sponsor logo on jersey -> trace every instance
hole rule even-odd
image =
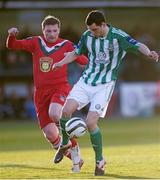
[[[53,59],[49,57],[41,57],[39,63],[40,61],[40,70],[43,72],[49,72],[51,70],[52,62],[53,64]]]

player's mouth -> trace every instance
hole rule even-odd
[[[50,42],[54,42],[55,40],[55,38],[53,37],[48,37],[48,41]]]

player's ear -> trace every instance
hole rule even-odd
[[[60,34],[60,26],[58,29],[58,30]]]

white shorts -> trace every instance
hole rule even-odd
[[[111,82],[105,84],[101,84],[96,86],[92,86],[85,83],[81,77],[80,79],[74,86],[67,98],[68,99],[73,99],[77,101],[79,105],[78,110],[82,109],[85,106],[90,103],[91,103],[89,110],[90,111],[96,112],[101,116],[99,117],[104,117],[106,113],[108,105],[112,95],[115,85],[115,81],[111,81]]]

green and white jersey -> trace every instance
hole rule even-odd
[[[128,34],[121,30],[113,27],[109,24],[109,31],[107,36],[105,37],[101,37],[97,38],[93,36],[90,30],[88,30],[84,32],[76,48],[76,54],[79,55],[87,52],[88,56],[89,62],[84,71],[82,77],[83,78],[85,83],[90,85],[95,86],[99,84],[104,84],[117,79],[118,71],[121,63],[126,53],[126,52],[131,51],[129,52],[138,53],[139,43],[128,35]]]

